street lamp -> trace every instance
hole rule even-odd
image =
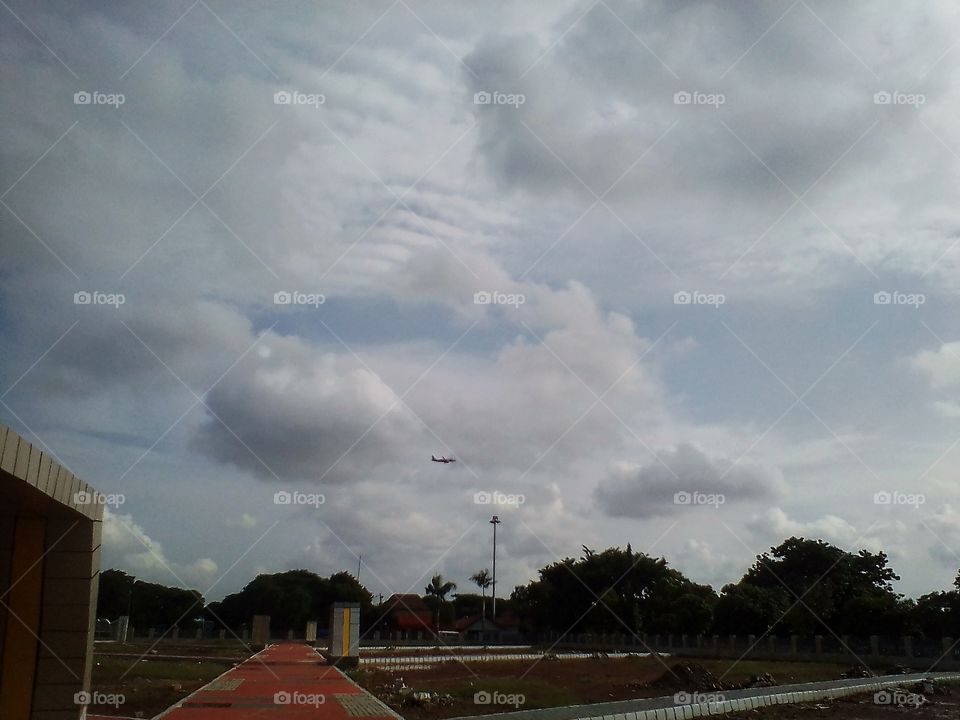
[[[123,642],[132,641],[133,637],[130,631],[132,619],[133,596],[135,587],[136,580],[136,576],[131,576],[130,588],[128,592],[127,622],[127,626],[124,629],[124,635]]]
[[[489,523],[493,525],[493,569],[492,578],[493,614],[493,621],[496,622],[496,537],[497,527],[501,522],[497,515],[493,515]]]

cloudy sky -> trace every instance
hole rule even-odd
[[[948,587],[960,564],[960,316],[956,313],[960,262],[960,47],[960,8],[944,1],[905,13],[901,4],[808,2],[486,2],[263,3],[189,0],[130,5],[7,0],[0,9],[3,100],[0,112],[0,418],[105,492],[126,500],[108,509],[104,563],[150,580],[196,587],[213,600],[240,588],[258,572],[306,566],[323,574],[351,568],[374,593],[420,591],[435,571],[469,589],[469,575],[491,563],[491,514],[499,514],[498,581],[503,594],[558,557],[628,542],[717,587],[739,577],[756,554],[794,533],[889,553],[909,596]],[[454,456],[456,464],[431,464],[430,454]]]

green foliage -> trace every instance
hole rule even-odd
[[[823,541],[792,537],[757,558],[740,582],[737,590],[725,591],[719,607],[718,626],[729,632],[736,626],[739,632],[764,632],[773,621],[773,633],[807,635],[818,634],[897,635],[909,629],[911,608],[893,591],[892,582],[900,578],[888,565],[888,558],[884,552],[874,554],[862,549],[854,555]]]
[[[203,597],[198,591],[166,586],[160,584],[138,581],[133,584],[131,610],[131,623],[133,627],[141,629],[152,628],[163,630],[174,627],[186,628],[193,627],[201,616],[205,605]]]
[[[329,608],[335,602],[359,602],[361,606],[361,621],[365,623],[373,620],[372,595],[348,572],[339,572],[326,579],[308,570],[300,569],[280,573],[259,575],[239,592],[226,597],[220,602],[211,604],[211,619],[218,618],[226,625],[235,630],[250,624],[253,614],[271,615],[271,627],[274,632],[285,632],[291,629],[301,632],[309,620],[317,620],[319,628],[326,628],[329,621]]]
[[[519,614],[528,618],[540,629],[562,632],[627,633],[680,631],[680,624],[689,623],[682,632],[696,632],[698,628],[707,629],[712,615],[710,609],[715,599],[712,589],[694,584],[679,572],[669,567],[664,559],[633,552],[631,548],[611,548],[598,552],[584,546],[582,559],[567,558],[541,569],[539,579],[515,590],[512,597]]]
[[[116,569],[110,569],[101,572],[99,578],[97,609],[98,617],[108,619],[112,621],[123,615],[127,614],[130,603],[134,581],[134,577]]]

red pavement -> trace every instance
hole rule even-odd
[[[221,676],[158,716],[164,720],[333,720],[361,717],[396,720],[399,716],[351,681],[336,668],[326,664],[323,658],[307,645],[295,643],[284,643],[271,646]]]

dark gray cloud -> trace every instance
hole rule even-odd
[[[660,453],[657,459],[639,467],[620,467],[598,484],[595,493],[595,498],[600,509],[608,515],[618,517],[647,518],[677,514],[692,509],[703,512],[746,501],[763,501],[776,497],[780,489],[780,478],[773,472],[746,464],[734,463],[724,458],[711,458],[692,445],[682,444],[673,450]]]

